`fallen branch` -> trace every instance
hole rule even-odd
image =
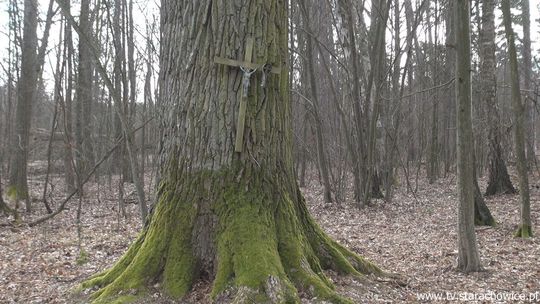
[[[57,209],[53,212],[37,219],[27,224],[29,227],[33,227],[50,219],[59,214],[64,210],[66,205],[74,195],[78,193],[79,189],[77,188],[72,192],[65,198]],[[88,174],[85,179],[81,182],[80,187],[81,187],[88,182],[100,165],[111,156],[113,152],[119,147],[123,140],[121,140],[115,144],[115,146],[108,151],[93,168]]]
[[[68,195],[62,202],[57,209],[53,212],[37,219],[31,222],[27,223],[29,227],[33,227],[38,225],[54,217],[64,211],[65,207],[72,197],[79,192],[79,189],[76,189]],[[125,138],[126,137],[122,135],[117,141],[113,147],[98,161],[92,169],[82,181],[79,187],[81,187],[88,182],[95,172],[103,162],[109,158],[117,148],[121,145]],[[134,133],[150,122],[154,118],[151,118],[139,127],[132,131]]]

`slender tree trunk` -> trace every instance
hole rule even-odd
[[[527,164],[525,150],[525,108],[521,101],[519,77],[517,57],[515,43],[515,34],[513,30],[511,13],[509,0],[502,0],[501,6],[503,14],[503,18],[508,48],[508,56],[510,61],[511,77],[512,106],[514,114],[515,150],[517,158],[517,168],[519,179],[519,187],[521,211],[521,223],[515,236],[526,238],[531,237],[532,233],[529,186]]]
[[[117,26],[115,26],[117,43],[119,47],[115,47],[116,56],[115,60],[119,61],[120,69],[120,76],[121,86],[116,89],[121,91],[121,108],[119,111],[119,115],[123,116],[118,120],[124,120],[128,127],[131,128],[132,122],[131,102],[130,89],[129,68],[127,56],[128,50],[127,42],[128,34],[128,26],[129,22],[126,10],[126,0],[115,0],[115,16],[119,21]],[[132,140],[131,136],[125,138],[126,139],[122,161],[122,173],[126,182],[133,183],[136,178],[131,169],[130,159],[126,155],[129,148],[128,145]],[[120,121],[120,129],[123,134],[124,131]]]
[[[352,99],[354,116],[360,118],[362,115],[360,108],[361,100],[361,79],[360,72],[359,51],[356,45],[356,39],[355,22],[353,16],[353,6],[350,0],[338,0],[338,13],[341,18],[342,24],[341,33],[342,47],[346,56],[349,61],[352,68],[347,78],[352,88]],[[359,126],[360,123],[357,120],[357,138],[355,143],[352,130],[348,131],[346,125],[346,118],[340,106],[338,109],[345,127],[345,131],[346,141],[352,163],[354,198],[357,203],[361,205],[362,195],[362,187],[361,164],[363,157],[363,131]]]
[[[458,185],[459,199],[458,222],[458,269],[467,273],[478,271],[482,269],[478,252],[474,224],[474,172],[473,145],[474,141],[472,128],[471,95],[471,60],[470,37],[470,0],[458,0],[455,4],[456,20],[456,49],[457,53],[456,72],[456,101],[457,117]]]
[[[89,170],[94,166],[93,147],[91,140],[92,134],[91,124],[92,110],[92,78],[93,72],[90,48],[88,44],[93,42],[79,37],[78,52],[79,57],[78,62],[78,73],[76,89],[75,117],[76,157],[77,168],[80,176],[86,176]],[[81,0],[80,21],[80,27],[87,38],[93,37],[90,16],[90,0]]]
[[[102,78],[114,102],[116,116],[120,122],[121,132],[122,132],[120,138],[125,138],[124,142],[131,171],[133,174],[134,181],[137,195],[141,212],[142,221],[145,222],[147,215],[147,206],[146,206],[144,190],[140,181],[139,169],[137,161],[133,151],[133,144],[131,141],[131,132],[129,124],[127,123],[126,114],[122,107],[122,100],[120,91],[116,89],[108,75],[104,66],[100,63],[97,49],[90,44],[90,39],[76,22],[73,17],[66,8],[65,1],[57,0],[64,14],[68,19],[73,28],[77,31],[80,39],[85,39],[88,43],[90,52],[96,65],[95,66],[98,72]],[[80,175],[78,175],[78,179],[80,180]],[[79,187],[80,192],[81,187]]]
[[[2,141],[2,145],[0,169],[4,169],[5,154],[10,152],[11,150],[9,146],[12,139],[12,134],[13,116],[12,114],[13,106],[13,56],[15,43],[13,42],[14,38],[15,27],[12,25],[13,21],[13,7],[10,0],[8,7],[9,23],[10,24],[8,34],[8,55],[7,80],[6,87],[7,85],[6,107],[2,113],[5,113],[4,119],[5,125]],[[12,159],[8,158],[7,163],[8,163],[7,167],[9,172],[9,163]]]
[[[72,31],[68,21],[66,19],[64,27],[65,34],[64,45],[64,61],[66,78],[65,81],[65,92],[63,112],[64,130],[64,147],[63,156],[65,171],[65,181],[66,185],[65,192],[68,194],[75,190],[75,170],[74,166],[73,135],[72,87],[73,85],[73,50]],[[66,1],[66,11],[71,15],[71,5],[70,1]]]
[[[455,82],[445,91],[447,95],[445,99],[446,103],[445,128],[445,143],[444,147],[445,153],[445,175],[450,172],[453,164],[455,164],[456,154],[456,129],[455,121],[456,123],[455,112]],[[455,1],[448,1],[446,9],[446,40],[445,44],[447,45],[446,51],[447,61],[446,67],[449,80],[455,76],[453,71],[456,63],[456,57],[455,48],[450,46],[455,46],[455,15],[454,13]]]
[[[525,135],[526,145],[526,157],[528,166],[532,166],[536,165],[536,160],[534,140],[535,136],[534,119],[534,113],[533,100],[530,92],[531,88],[532,74],[531,37],[530,5],[529,0],[521,0],[522,12],[523,38],[522,53],[523,51],[523,90],[525,91],[524,98],[525,124],[526,136]]]
[[[158,286],[168,295],[177,298],[184,296],[200,277],[213,278],[211,295],[214,301],[221,303],[300,303],[298,292],[317,297],[317,301],[346,302],[331,289],[332,285],[323,273],[323,269],[333,269],[341,273],[380,273],[379,269],[344,248],[328,237],[312,220],[297,186],[293,173],[291,104],[289,98],[287,5],[280,0],[258,1],[209,1],[171,0],[162,2],[160,81],[163,135],[161,139],[161,182],[152,216],[126,254],[109,270],[95,276],[85,283],[84,287],[96,286],[100,288],[94,295],[95,302],[124,301],[142,297],[147,285]],[[262,87],[262,71],[254,72],[249,80],[247,98],[250,106],[246,110],[245,135],[242,141],[242,152],[235,152],[235,131],[239,106],[244,94],[242,80],[246,76],[239,68],[215,63],[214,57],[228,58],[243,57],[253,36],[253,62],[261,66],[267,63],[280,68],[279,74],[270,73]]]
[[[152,97],[152,79],[153,59],[153,55],[151,33],[149,26],[147,29],[147,54],[146,71],[144,87],[144,97],[142,113],[142,123],[144,124],[141,130],[141,164],[140,169],[142,176],[144,182],[144,177],[146,165],[146,140],[147,128],[146,124],[147,118],[148,107],[153,104]]]
[[[383,177],[383,183],[385,190],[385,200],[389,202],[392,201],[394,181],[394,165],[396,152],[398,144],[397,139],[400,110],[401,96],[400,91],[401,60],[402,56],[400,31],[401,27],[400,12],[400,5],[399,1],[395,1],[394,6],[394,51],[392,80],[392,96],[391,103],[388,101],[387,111],[385,111],[385,151],[385,167]]]
[[[362,205],[369,205],[371,200],[374,195],[380,197],[380,191],[372,192],[380,187],[374,183],[379,183],[378,175],[376,171],[376,165],[375,154],[377,131],[377,122],[380,114],[382,85],[385,77],[383,70],[385,65],[385,41],[386,25],[392,0],[374,0],[373,5],[378,2],[372,13],[375,22],[372,37],[372,51],[371,62],[372,70],[369,82],[373,85],[368,85],[368,103],[373,99],[373,108],[370,114],[368,131],[367,146],[367,155],[366,166],[367,170],[364,182]],[[374,94],[369,94],[373,86]]]
[[[37,84],[37,27],[38,5],[37,0],[24,0],[24,22],[22,48],[21,75],[17,87],[17,101],[15,125],[15,130],[12,142],[11,172],[7,192],[8,195],[18,201],[22,199],[26,200],[26,211],[31,212],[31,206],[28,189],[27,176],[27,171],[29,148],[29,140],[31,124],[32,111]]]
[[[113,109],[124,110],[123,83],[123,70],[122,60],[124,56],[124,52],[122,40],[121,13],[121,7],[122,1],[119,0],[114,2],[113,13],[109,9],[108,13],[109,17],[112,13],[113,22],[112,27],[112,38],[114,47],[113,78],[114,89],[118,95],[118,100],[113,100],[114,104],[110,108],[112,111],[112,117],[115,135],[116,138],[122,136],[122,129],[120,113]],[[113,156],[113,173],[124,174],[124,178],[130,174],[126,168],[125,153],[127,151],[124,143],[121,148],[116,151]]]
[[[354,196],[356,201],[359,202],[361,190],[361,185],[360,174],[358,166],[358,154],[355,147],[350,128],[348,123],[347,118],[342,106],[334,83],[333,82],[334,80],[328,63],[324,58],[322,64],[325,70],[331,90],[333,97],[332,99],[337,112],[343,137],[345,138],[345,142],[349,156],[351,159],[352,170],[353,176],[353,186],[355,195]],[[323,52],[320,46],[318,48],[319,52]]]
[[[115,95],[114,102],[118,131],[124,136],[125,140],[123,147],[125,154],[119,155],[122,166],[122,178],[126,181],[134,182],[139,204],[141,219],[143,223],[147,220],[148,212],[142,179],[143,175],[139,174],[139,164],[135,155],[131,126],[128,103],[129,91],[129,83],[126,73],[125,54],[123,34],[120,20],[125,20],[125,15],[122,8],[121,1],[115,3],[115,17],[114,30],[115,36],[114,40],[115,50],[115,61],[114,65],[115,75],[115,85],[113,89]]]
[[[424,153],[426,148],[425,131],[426,127],[424,114],[427,110],[423,101],[423,94],[418,94],[415,98],[415,103],[421,103],[414,108],[418,111],[418,117],[415,122],[416,123],[413,127],[413,131],[415,131],[414,152],[415,160],[417,163],[417,171],[421,169],[423,164],[422,162]],[[426,86],[426,73],[427,61],[420,45],[418,36],[417,34],[413,36],[415,50],[416,60],[415,74],[416,74],[415,84],[414,88],[417,89],[424,90]],[[406,10],[410,12],[408,15],[412,15],[412,7],[406,2]],[[428,166],[426,164],[426,170],[429,174]],[[417,182],[416,186],[418,186]]]
[[[496,58],[495,53],[496,49],[495,40],[495,17],[494,13],[495,5],[495,0],[484,0],[482,7],[482,25],[479,44],[480,50],[480,76],[481,98],[487,109],[488,129],[489,157],[489,172],[488,185],[485,194],[490,195],[501,193],[511,194],[516,193],[509,176],[505,162],[501,145],[500,115],[497,106],[497,102],[496,63]]]
[[[429,154],[428,179],[430,184],[434,183],[439,177],[439,102],[438,89],[433,92],[432,114],[430,143],[429,144]],[[432,34],[430,22],[428,21],[429,36],[431,52],[432,52],[430,63],[431,63],[432,68],[433,87],[438,86],[439,71],[438,70],[438,51],[437,47],[438,43],[438,26],[439,20],[438,5],[438,1],[436,0],[434,9],[435,19],[434,39],[432,42]]]
[[[53,142],[55,134],[57,128],[59,105],[61,105],[61,96],[60,91],[62,87],[61,84],[64,72],[64,63],[61,64],[61,60],[57,60],[55,70],[55,82],[53,100],[54,98],[54,109],[53,116],[47,150],[47,169],[45,177],[43,192],[42,196],[42,200],[49,214],[53,212],[48,203],[47,198],[47,194],[49,183],[50,174],[51,168],[51,162],[53,150]],[[60,53],[61,55],[62,49],[61,44],[59,44],[57,54],[57,58],[61,58]],[[59,41],[62,41],[62,31],[59,31]],[[52,0],[48,10],[52,10]]]
[[[133,8],[133,0],[129,0],[127,7],[127,64],[128,70],[129,92],[129,102],[130,110],[128,116],[128,123],[131,130],[133,127],[133,123],[135,119],[137,94],[137,85],[136,83],[137,75],[135,67],[135,44],[136,42],[134,36]],[[139,171],[141,175],[137,178],[132,179],[137,181],[141,183],[141,187],[144,188],[144,171],[140,170]],[[130,135],[130,141],[134,142],[134,136]],[[135,147],[134,143],[133,145],[131,146]],[[135,156],[135,160],[137,159]]]
[[[320,110],[319,97],[314,66],[315,64],[315,57],[312,33],[309,17],[308,7],[306,4],[306,0],[300,0],[300,8],[303,18],[303,24],[307,31],[305,35],[306,43],[306,59],[305,66],[309,79],[310,94],[312,101],[312,108],[313,120],[315,127],[316,143],[317,149],[318,163],[324,188],[324,199],[327,204],[332,202],[330,179],[330,174],[328,166],[323,130],[323,124]]]

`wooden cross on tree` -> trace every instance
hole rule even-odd
[[[238,68],[243,72],[242,87],[242,93],[239,108],[236,133],[235,146],[235,152],[239,153],[243,151],[243,140],[245,125],[248,95],[249,95],[249,88],[251,80],[251,75],[255,73],[256,71],[261,70],[263,74],[261,86],[266,86],[267,73],[280,74],[282,69],[279,67],[273,67],[269,64],[265,63],[261,64],[253,63],[252,60],[254,42],[253,38],[247,38],[245,52],[244,61],[235,60],[215,56],[214,61],[215,63]]]

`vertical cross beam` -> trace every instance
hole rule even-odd
[[[251,75],[256,72],[259,68],[263,68],[263,76],[262,87],[266,86],[266,78],[268,73],[279,74],[281,73],[281,67],[274,67],[270,64],[257,64],[252,62],[254,39],[250,36],[246,41],[244,61],[242,61],[218,57],[213,58],[215,63],[240,68],[243,73],[242,84],[242,89],[240,93],[240,100],[235,142],[235,152],[241,153],[243,150],[243,141],[247,108],[248,95]]]
[[[240,102],[238,118],[237,123],[236,138],[235,145],[235,152],[242,152],[243,148],[243,140],[244,134],[246,113],[247,107],[247,101],[248,99],[247,94],[242,94],[241,100]],[[247,62],[252,62],[253,45],[254,43],[253,38],[248,38],[246,44],[245,54],[244,61]],[[242,91],[249,89],[244,87]],[[247,84],[243,84],[244,86]],[[246,71],[243,72],[246,73]]]
[[[230,66],[239,67],[243,73],[242,86],[239,109],[237,124],[235,144],[235,152],[243,152],[243,142],[247,105],[250,77],[257,69],[256,65],[251,62],[253,53],[254,40],[250,36],[246,41],[244,61],[233,60],[225,58],[215,57],[214,62]]]

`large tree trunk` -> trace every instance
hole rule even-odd
[[[458,269],[465,272],[470,272],[479,271],[481,267],[477,246],[474,224],[474,177],[473,140],[471,102],[471,60],[470,37],[470,4],[469,0],[458,0],[455,5],[456,19],[456,49],[457,53],[456,72],[456,91],[457,125],[458,185],[459,199],[458,222]]]
[[[489,152],[489,180],[485,195],[493,195],[499,193],[505,193],[510,194],[516,192],[511,182],[504,159],[501,144],[501,131],[499,126],[500,120],[499,112],[496,105],[496,59],[495,52],[496,48],[495,41],[495,17],[494,13],[495,5],[495,0],[484,0],[482,7],[482,27],[480,33],[480,75],[481,97],[487,108]]]
[[[119,292],[137,290],[127,297],[139,297],[147,285],[154,286],[157,281],[165,293],[173,297],[181,297],[187,293],[195,281],[202,277],[213,280],[212,295],[217,302],[252,303],[297,303],[299,291],[334,302],[345,302],[332,289],[332,285],[323,273],[323,269],[332,269],[341,273],[380,273],[379,269],[330,239],[309,216],[305,203],[294,178],[292,152],[292,128],[287,61],[287,2],[278,0],[266,1],[213,1],[163,0],[161,5],[162,23],[160,90],[163,135],[160,148],[161,180],[154,209],[141,234],[117,264],[83,284],[84,287],[100,286],[94,297],[103,302],[120,297]],[[268,63],[281,68],[280,74],[267,74],[266,87],[261,86],[263,73],[258,71],[251,75],[242,152],[235,152],[235,135],[238,110],[243,93],[242,83],[243,73],[239,68],[213,63],[214,56],[237,59],[244,57],[246,40],[254,38],[253,61],[260,65]]]
[[[525,130],[524,126],[525,118],[525,109],[521,99],[517,57],[515,43],[515,34],[512,27],[512,20],[509,0],[503,0],[501,5],[503,13],[503,18],[508,46],[508,54],[510,62],[511,76],[512,108],[513,108],[515,125],[514,127],[515,137],[515,151],[517,158],[517,168],[519,179],[519,187],[521,211],[521,224],[515,236],[526,238],[532,236],[532,232],[530,208],[530,200],[528,174],[525,151]]]
[[[38,5],[37,0],[24,0],[24,23],[22,47],[21,75],[17,85],[17,101],[15,125],[15,131],[12,140],[11,169],[9,183],[7,190],[7,194],[16,200],[24,199],[26,202],[26,210],[30,211],[31,207],[28,190],[27,175],[27,171],[29,148],[29,139],[33,104],[37,85],[37,27]]]

